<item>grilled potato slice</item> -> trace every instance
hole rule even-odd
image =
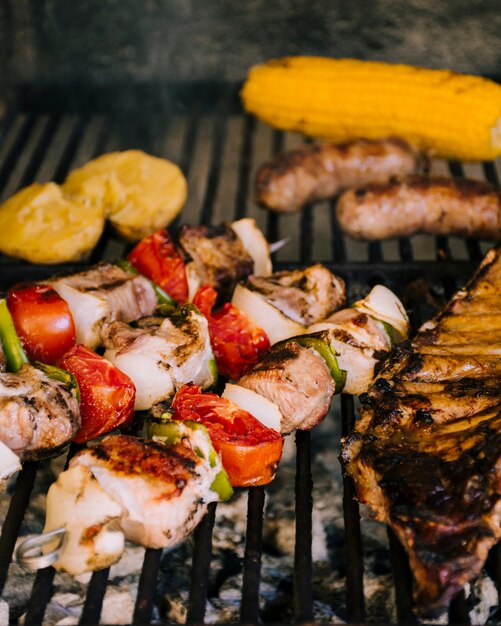
[[[75,197],[84,198],[86,202],[102,205],[109,220],[121,236],[130,241],[136,241],[168,225],[179,213],[187,197],[187,182],[179,167],[170,161],[149,155],[139,150],[128,150],[122,152],[108,153],[90,161],[82,167],[71,172],[63,186],[66,193]]]
[[[104,210],[101,205],[87,206],[80,199],[67,197],[58,184],[51,182],[43,184],[35,183],[21,190],[0,205],[0,251],[5,254],[23,259],[33,263],[46,264],[62,263],[79,260],[95,246],[101,235],[105,221]]]

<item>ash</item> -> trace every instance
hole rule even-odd
[[[340,434],[340,411],[338,401],[324,422],[312,432],[313,530],[312,556],[313,562],[314,621],[321,623],[345,623],[347,619],[345,593],[345,545],[342,506],[342,476],[338,459]],[[295,532],[295,445],[293,437],[289,437],[284,448],[284,455],[275,479],[266,490],[260,594],[260,620],[265,623],[293,623],[292,602]],[[205,619],[206,623],[235,623],[239,621],[242,580],[242,567],[245,545],[247,505],[247,490],[238,490],[230,502],[218,504],[213,539],[213,554]],[[362,513],[366,623],[396,623],[395,601],[386,530],[384,526],[370,520]],[[152,619],[153,623],[185,623],[194,543],[190,538],[173,549],[164,551],[161,562],[157,590],[157,600]],[[101,618],[103,624],[131,624],[144,549],[130,544],[120,562],[111,568]],[[62,625],[78,624],[90,575],[75,577],[57,572],[54,581],[54,592],[45,616],[45,624]],[[23,616],[35,577],[13,562],[0,606],[0,626],[10,623],[23,623]],[[62,469],[64,462],[62,458],[44,464],[38,474],[33,496],[23,524],[20,539],[42,531],[45,512],[45,494],[50,484]],[[498,599],[495,584],[485,573],[466,588],[471,624],[495,624],[493,617]],[[5,517],[9,500],[8,493],[0,496],[0,520]],[[445,614],[432,621],[422,623],[447,624]]]

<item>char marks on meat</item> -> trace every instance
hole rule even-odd
[[[345,304],[346,296],[344,281],[333,274],[321,264],[315,264],[303,270],[297,270],[277,272],[268,277],[250,276],[248,280],[248,285],[250,289],[259,293],[270,303],[296,322],[307,326],[322,320]]]
[[[283,417],[280,429],[281,434],[290,434],[294,429],[309,430],[325,418],[335,391],[335,383],[324,360],[315,350],[300,346],[297,342],[291,340],[273,346],[261,362],[241,378],[238,384],[266,397],[277,405]]]
[[[178,235],[179,243],[187,254],[193,260],[197,272],[201,280],[201,284],[207,284],[212,286],[222,293],[231,294],[236,283],[246,278],[253,272],[253,262],[239,238],[228,224],[216,225],[209,225],[194,226],[184,225],[180,228]]]
[[[489,550],[501,537],[501,419],[500,350],[499,337],[501,330],[501,249],[488,252],[473,280],[456,294],[444,311],[421,329],[413,341],[400,347],[388,361],[367,394],[362,398],[361,417],[354,432],[343,441],[342,459],[347,473],[354,479],[359,500],[370,505],[376,519],[390,525],[408,552],[415,581],[415,598],[418,609],[426,612],[446,606],[455,594],[481,571]]]
[[[52,456],[73,438],[80,426],[80,415],[79,406],[75,393],[63,383],[49,378],[40,370],[24,364],[18,373],[0,373],[0,440],[4,443],[23,460],[35,460]]]

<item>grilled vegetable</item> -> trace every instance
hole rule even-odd
[[[21,469],[21,465],[19,457],[11,451],[9,447],[0,440],[0,489],[1,487],[1,483],[6,480],[11,476],[17,471]]]
[[[75,376],[80,392],[80,404],[81,426],[73,440],[78,443],[83,443],[102,435],[122,425],[130,423],[134,416],[135,388],[131,379],[111,363],[83,345],[76,345],[57,362],[60,366]]]
[[[30,361],[38,360],[46,363],[53,364],[75,344],[76,334],[75,325],[68,305],[51,286],[47,285],[30,283],[22,283],[8,290],[7,305],[11,314],[15,328]]]
[[[82,199],[68,197],[60,187],[54,183],[40,184],[36,183],[19,191],[0,206],[0,251],[5,254],[23,259],[34,263],[45,264],[62,263],[80,260],[96,245],[103,231],[104,225],[104,210],[102,206],[94,205],[86,205]]]
[[[3,351],[7,360],[7,366],[10,371],[16,372],[25,364],[29,363],[29,360],[18,336],[9,310],[5,299],[0,299],[0,338],[2,343]]]
[[[433,70],[403,65],[395,65],[379,62],[299,56],[268,61],[251,69],[242,93],[244,107],[265,122],[284,130],[299,131],[311,136],[328,138],[337,141],[347,141],[361,137],[376,139],[393,135],[401,137],[439,157],[468,160],[489,160],[501,155],[501,87],[492,81],[476,76],[462,75],[444,70]]]
[[[274,477],[282,452],[283,440],[279,433],[265,426],[248,412],[238,407],[226,398],[222,398],[212,393],[202,394],[200,388],[194,385],[186,385],[177,392],[172,404],[173,413],[172,418],[176,420],[200,422],[206,426],[213,445],[220,455],[223,465],[229,476],[231,483],[234,487],[254,486],[268,484]]]
[[[165,305],[176,306],[176,302],[167,292],[162,289],[159,285],[152,281],[150,281],[153,288],[157,296],[158,304],[160,305],[164,304]],[[139,275],[141,274],[128,260],[124,259],[117,259],[115,262],[121,269],[135,275]]]
[[[157,296],[151,283],[147,278],[133,274],[109,263],[101,263],[81,272],[47,281],[68,304],[76,326],[76,336],[77,342],[95,350],[101,343],[100,330],[104,324],[113,320],[121,320],[128,322],[153,313],[157,304]]]
[[[242,375],[256,364],[269,348],[270,344],[266,333],[242,312],[230,303],[225,303],[218,311],[212,311],[217,299],[217,292],[211,286],[203,286],[198,291],[194,298],[193,302],[207,319],[211,344],[219,373],[234,380],[238,380]]]
[[[232,299],[232,305],[241,311],[246,315],[259,327],[263,329],[267,336],[271,345],[284,339],[303,333],[305,329],[303,325],[289,318],[277,308],[271,304],[258,292],[252,291],[242,284],[238,284],[235,289]]]
[[[187,198],[187,182],[179,167],[170,161],[152,156],[138,150],[126,150],[128,151],[105,154],[72,171],[63,185],[64,192],[77,199],[86,206],[84,212],[95,206],[101,208],[118,233],[128,240],[137,241],[168,225],[177,216]]]
[[[231,229],[235,232],[253,261],[253,274],[259,276],[267,276],[271,274],[272,270],[272,265],[269,244],[253,218],[244,218],[230,223]]]
[[[247,411],[267,427],[280,432],[282,420],[283,418],[278,407],[275,403],[261,395],[251,390],[236,384],[227,383],[222,394],[222,398],[226,398],[241,408]]]
[[[184,261],[181,254],[173,242],[167,230],[163,229],[154,233],[139,242],[127,256],[128,261],[142,274],[151,280],[164,290],[177,304],[185,304],[188,299],[188,284]]]

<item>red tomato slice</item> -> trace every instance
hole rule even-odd
[[[67,304],[51,286],[43,284],[22,283],[11,288],[7,295],[7,305],[13,319],[15,328],[30,361],[40,361],[50,364],[55,364],[57,360],[75,344],[76,331],[73,317]]]
[[[253,322],[242,312],[230,303],[224,304],[218,312],[212,313],[217,297],[217,291],[210,286],[205,285],[200,288],[195,295],[193,302],[207,319],[211,343],[218,370],[223,375],[237,381],[258,362],[271,345],[265,332]]]
[[[74,439],[78,444],[86,442],[132,421],[134,415],[135,387],[131,379],[114,365],[85,346],[78,343],[57,362],[58,366],[69,371],[76,377],[80,391],[80,401],[81,427]]]
[[[179,304],[185,304],[188,299],[188,285],[184,261],[179,251],[173,242],[167,230],[164,229],[156,232],[140,241],[129,254],[127,259],[138,271],[161,287]]]
[[[189,420],[199,422],[205,425],[210,435],[213,446],[220,455],[233,487],[243,487],[268,484],[274,477],[282,453],[283,439],[278,432],[265,426],[248,412],[240,408],[229,400],[212,393],[202,393],[200,387],[190,384],[184,386],[176,393],[172,404],[174,420]]]

